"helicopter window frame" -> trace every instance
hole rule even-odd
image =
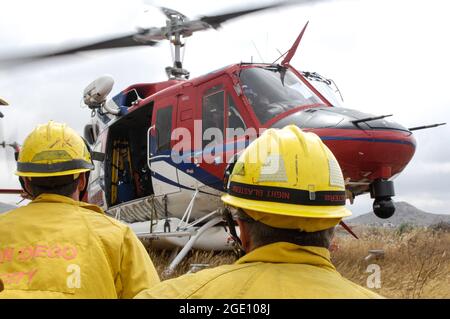
[[[94,165],[94,169],[91,171],[90,175],[89,184],[89,188],[91,188],[91,186],[95,186],[95,184],[99,184],[99,180],[101,179],[101,172],[104,168],[104,161],[93,161]],[[97,141],[92,148],[93,153],[94,152],[102,152],[103,150],[103,140],[99,138],[102,135],[99,135]]]
[[[222,83],[215,85],[207,89],[203,92],[203,97],[205,97],[211,95],[212,95],[221,91],[224,91],[224,87],[223,83]]]
[[[225,139],[227,140],[235,137],[239,137],[245,135],[245,132],[248,128],[235,100],[230,92],[227,92],[226,97],[225,109],[226,115],[226,124],[225,122],[226,130],[225,128],[227,135],[226,133]],[[231,127],[230,125],[231,109],[233,109],[234,115],[242,124],[242,127]],[[242,134],[235,136],[228,136],[229,129],[237,130],[236,129],[238,128],[242,128]]]
[[[158,153],[171,150],[171,135],[173,123],[173,105],[166,105],[168,106],[161,107],[156,110],[155,124],[156,142],[156,152]],[[164,132],[163,133],[165,137],[164,144],[161,143],[161,136],[160,132]],[[168,114],[163,113],[168,111]],[[160,128],[164,125],[163,129]],[[158,124],[162,122],[162,125]]]
[[[321,96],[316,93],[315,88],[313,89],[297,73],[288,68],[283,75],[278,68],[271,66],[261,67],[263,66],[253,66],[241,69],[239,73],[239,81],[242,93],[251,111],[254,115],[256,120],[262,125],[269,125],[277,120],[284,113],[311,106],[317,106],[326,105]],[[278,78],[269,73],[263,74],[264,71],[278,73],[281,80],[281,86],[277,83]],[[294,97],[299,100],[293,105]]]
[[[224,139],[225,121],[225,98],[227,93],[224,89],[223,84],[220,84],[206,90],[202,97],[202,146],[203,148],[213,142],[212,140],[206,140],[203,138],[206,130],[210,128],[216,128],[220,129],[220,130]],[[221,100],[221,105],[216,106],[216,110],[217,108],[221,109],[217,113],[222,114],[218,117],[216,117],[216,120],[219,119],[221,127],[217,127],[220,125],[212,126],[205,126],[205,123],[212,122],[211,117],[212,119],[212,114],[211,109],[206,108],[206,99],[219,95],[222,95]],[[208,110],[210,112],[204,112]],[[217,100],[215,103],[217,104]]]

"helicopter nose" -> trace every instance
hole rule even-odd
[[[367,131],[376,130],[395,130],[404,131],[410,133],[408,129],[398,123],[388,120],[387,118],[393,115],[386,115],[378,116],[350,109],[338,107],[321,107],[319,108],[312,108],[296,112],[285,117],[273,124],[273,127],[280,128],[290,124],[295,124],[302,128],[324,129],[325,128],[351,129]]]
[[[416,141],[411,132],[396,129],[391,126],[387,126],[382,129],[371,128],[363,130],[361,129],[307,129],[319,135],[324,142],[332,151],[338,160],[346,176],[355,181],[360,181],[368,178],[372,180],[379,178],[388,179],[401,172],[411,160],[415,152],[416,146]]]
[[[409,130],[395,122],[386,120],[386,117],[376,116],[349,109],[328,107],[305,110],[290,115],[275,123],[273,127],[281,128],[289,124],[295,124],[304,130],[316,133],[332,151],[338,160],[346,178],[355,181],[380,178],[388,179],[402,171],[412,158],[415,152],[416,144],[415,138]]]

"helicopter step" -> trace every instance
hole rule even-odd
[[[113,217],[126,223],[131,224],[137,222],[143,222],[152,220],[157,218],[158,214],[157,207],[158,203],[152,195],[146,197],[137,199],[132,201],[120,204],[112,207],[106,211],[107,214]]]

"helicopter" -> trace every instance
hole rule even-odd
[[[306,30],[305,26],[291,48],[275,62],[270,64],[247,62],[230,65],[193,79],[180,61],[184,39],[199,31],[218,28],[223,22],[242,15],[273,8],[279,4],[191,20],[175,10],[161,8],[167,19],[166,27],[139,30],[135,34],[41,56],[46,57],[100,49],[147,45],[151,46],[168,39],[174,48],[173,65],[165,69],[169,80],[156,83],[133,84],[108,100],[114,81],[109,76],[99,78],[86,87],[82,97],[92,114],[92,122],[85,127],[84,136],[92,147],[95,161],[95,169],[91,174],[88,187],[88,201],[100,205],[111,215],[130,224],[139,236],[184,247],[170,267],[174,267],[181,256],[190,248],[214,249],[219,241],[231,247],[227,233],[223,231],[218,209],[221,205],[220,197],[224,190],[225,169],[230,159],[260,134],[263,129],[295,124],[304,130],[317,133],[335,155],[343,171],[348,198],[351,202],[359,195],[369,192],[374,200],[374,211],[377,216],[385,218],[392,216],[395,209],[391,199],[394,195],[393,178],[402,172],[414,155],[416,142],[411,132],[444,124],[408,128],[386,119],[391,115],[373,115],[341,107],[333,82],[313,72],[298,71],[290,63]],[[173,138],[174,132],[189,133],[188,145],[180,155],[175,149],[180,141]],[[213,140],[204,134],[211,128],[219,128],[222,134],[222,141]],[[227,129],[238,131],[238,135],[227,136]]]

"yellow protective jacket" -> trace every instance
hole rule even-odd
[[[107,217],[99,207],[58,195],[42,194],[26,206],[18,208],[0,216],[0,276],[6,289],[0,293],[0,298],[132,298],[141,291],[151,287],[160,282],[158,275],[144,247],[129,227],[114,219]]]
[[[202,298],[247,299],[266,298],[270,299],[281,298],[285,299],[306,298],[381,298],[381,296],[342,277],[331,263],[329,251],[325,248],[300,246],[284,242],[280,242],[258,248],[249,253],[232,265],[225,265],[172,279],[161,283],[154,287],[139,294],[136,298]]]

